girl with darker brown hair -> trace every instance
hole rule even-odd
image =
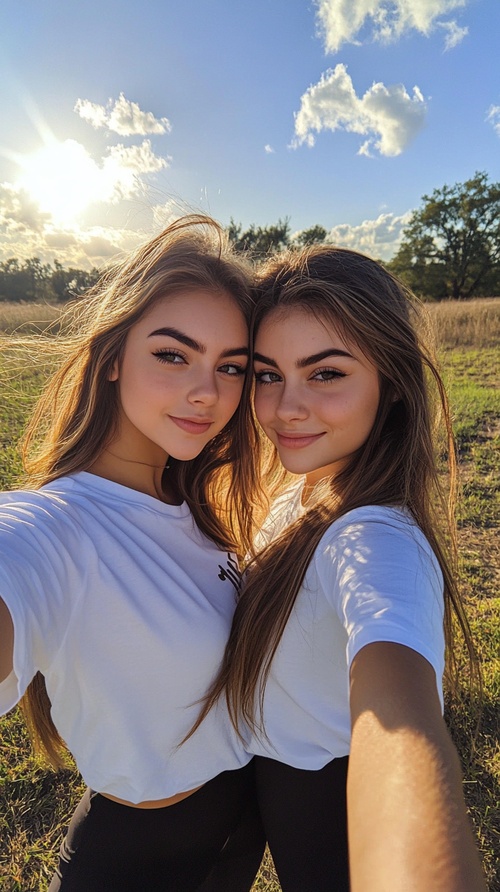
[[[482,892],[485,888],[463,800],[458,759],[442,718],[442,677],[453,675],[454,633],[460,628],[474,658],[469,630],[457,588],[453,552],[453,495],[455,460],[448,405],[439,372],[419,333],[418,308],[411,294],[379,264],[355,252],[325,244],[276,257],[261,271],[254,317],[255,413],[270,442],[269,486],[276,491],[286,469],[286,487],[274,504],[258,541],[261,552],[251,564],[235,614],[223,664],[201,714],[206,719],[214,705],[226,702],[234,725],[256,758],[258,791],[263,821],[283,892],[383,892],[410,889],[414,892]],[[438,452],[448,457],[449,474],[438,466]]]

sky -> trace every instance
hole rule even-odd
[[[268,226],[288,217],[292,234],[320,223],[328,231],[328,239],[386,261],[394,255],[411,214],[434,189],[464,181],[484,170],[493,182],[500,180],[500,0],[205,0],[89,0],[76,4],[55,0],[1,0],[0,15],[0,262],[13,257],[82,268],[101,266],[156,233],[181,213],[206,212],[224,224]]]

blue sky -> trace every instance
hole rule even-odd
[[[1,0],[0,25],[0,259],[34,257],[75,266],[99,265],[157,231],[174,216],[187,211],[205,211],[227,225],[231,217],[244,225],[269,225],[289,216],[292,233],[319,223],[326,228],[332,240],[386,260],[393,256],[410,212],[436,187],[463,181],[482,169],[495,181],[500,180],[500,3],[496,0],[261,0],[241,4],[234,0],[152,0],[141,5],[123,0],[88,0],[80,5],[54,0]]]

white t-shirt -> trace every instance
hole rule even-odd
[[[198,530],[187,505],[174,506],[84,471],[61,479],[37,491],[0,494],[0,594],[10,611],[14,625],[14,671],[0,686],[0,712],[6,712],[16,704],[38,669],[45,677],[54,722],[73,755],[85,782],[93,789],[135,802],[165,798],[200,785],[223,771],[238,768],[250,760],[232,730],[223,701],[210,713],[192,738],[178,746],[199,713],[199,700],[216,674],[226,643],[235,606],[239,575],[235,555],[224,553]]]
[[[262,735],[252,735],[248,747],[250,753],[269,757],[298,768],[314,770],[321,768],[334,758],[348,755],[350,747],[349,671],[354,656],[367,644],[382,641],[406,645],[426,658],[435,670],[438,690],[442,701],[441,685],[444,668],[443,583],[440,567],[426,539],[406,511],[369,505],[353,510],[333,523],[322,537],[309,566],[274,659],[265,691],[263,719],[268,740]],[[278,534],[292,519],[290,505],[295,505],[295,516],[301,513],[300,486],[280,499],[266,524],[260,544]],[[286,517],[285,524],[280,524],[280,504]]]

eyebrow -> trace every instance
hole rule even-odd
[[[153,331],[148,336],[148,338],[160,336],[161,337],[170,337],[178,341],[193,350],[201,354],[206,354],[206,346],[180,331],[174,328],[164,327]],[[246,346],[226,350],[221,353],[221,357],[241,356],[239,355],[249,356],[249,348]]]
[[[339,357],[354,358],[349,352],[332,348],[330,348],[320,352],[298,360],[295,364],[297,368],[301,369],[317,363],[329,357]],[[278,365],[274,360],[259,353],[254,353],[254,359],[264,364],[269,365],[278,369]]]

